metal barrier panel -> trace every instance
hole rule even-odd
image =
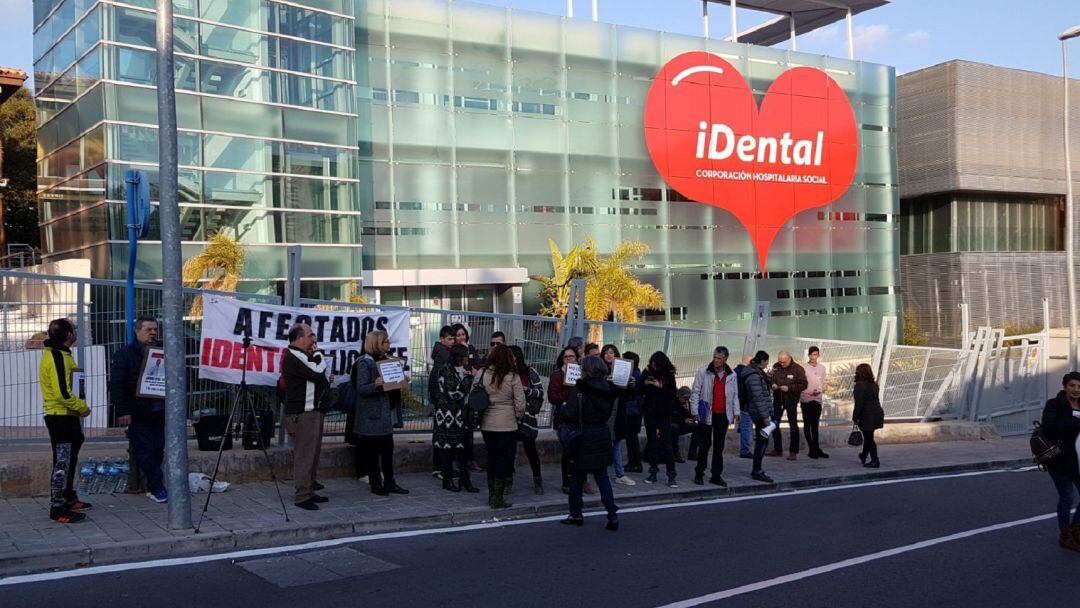
[[[547,379],[553,370],[559,351],[559,331],[563,322],[556,318],[372,305],[368,304],[306,299],[299,299],[299,305],[306,307],[364,312],[374,312],[382,310],[408,310],[410,314],[411,343],[410,348],[412,356],[409,362],[410,383],[403,395],[402,432],[431,432],[434,406],[428,392],[433,363],[431,354],[443,326],[459,322],[469,329],[470,343],[483,358],[490,349],[490,340],[494,332],[503,331],[508,345],[516,345],[522,348],[527,362],[541,377],[546,393]],[[341,434],[345,432],[345,417],[339,414],[327,416],[325,430],[326,434]],[[550,424],[550,406],[546,404],[540,416],[540,425]]]
[[[983,383],[978,387],[981,391],[977,410],[974,414],[975,419],[993,423],[1002,436],[1025,434],[1031,432],[1032,422],[1040,419],[1042,411],[1049,396],[1045,377],[1047,370],[1049,337],[1045,333],[1024,336],[1006,337],[1001,340],[1001,344],[987,353],[987,361]]]
[[[87,402],[93,414],[83,423],[87,438],[123,438],[124,432],[117,424],[108,400],[108,383],[111,376],[110,363],[114,354],[126,344],[125,282],[120,281],[50,276],[0,270],[0,338],[0,442],[48,441],[48,434],[44,427],[38,369],[42,353],[41,336],[54,318],[68,318],[77,325],[79,340],[73,350],[75,361],[87,374]],[[189,418],[197,419],[200,414],[227,411],[235,389],[230,385],[197,378],[201,316],[185,314],[183,329],[186,349]],[[161,318],[162,293],[159,285],[140,283],[135,288],[135,317]],[[273,303],[281,303],[276,295],[228,293],[229,297]],[[184,308],[190,312],[195,299],[208,291],[185,289]],[[263,387],[253,387],[271,404],[273,395]]]
[[[888,418],[912,419],[962,415],[973,393],[982,398],[976,415],[1005,429],[1024,427],[1045,398],[1045,387],[1038,389],[1046,368],[1046,335],[1006,338],[1007,347],[988,352],[981,366],[973,363],[976,353],[971,349],[928,348],[768,335],[759,337],[756,347],[769,352],[774,363],[779,352],[786,349],[801,364],[810,346],[818,346],[827,369],[824,420],[850,420],[854,369],[860,363],[871,363],[881,348],[887,348],[882,402]],[[71,317],[79,325],[80,341],[75,357],[88,371],[89,401],[95,413],[86,424],[88,437],[122,437],[108,403],[109,360],[124,344],[126,318],[124,310],[124,282],[0,271],[0,443],[48,440],[42,424],[37,369],[41,351],[30,339],[54,318]],[[511,345],[519,345],[546,385],[560,350],[563,320],[547,317],[385,306],[297,298],[298,306],[369,312],[384,310],[409,310],[412,358],[401,431],[430,433],[432,405],[427,393],[432,364],[430,355],[442,326],[461,321],[470,329],[470,342],[482,356],[488,352],[492,333],[502,331]],[[749,334],[702,329],[585,321],[582,338],[637,353],[645,364],[655,351],[664,351],[677,367],[679,384],[690,386],[696,370],[710,362],[715,346],[728,346],[733,367],[739,363]],[[184,332],[188,373],[189,415],[193,420],[204,414],[227,412],[236,387],[197,377],[201,316],[190,313],[195,299],[208,291],[185,290]],[[137,283],[135,316],[160,317],[162,303],[160,286]],[[280,304],[280,298],[274,295],[212,292],[231,297]],[[252,387],[259,402],[277,407],[274,387]],[[327,433],[344,433],[344,415],[327,416]],[[549,424],[550,404],[541,412],[541,424]],[[974,377],[982,377],[983,383],[975,388]]]

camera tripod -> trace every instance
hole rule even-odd
[[[262,452],[264,456],[281,505],[284,518],[286,522],[290,521],[284,501],[281,494],[279,482],[274,471],[273,465],[263,438],[262,425],[254,404],[254,398],[246,381],[248,353],[252,340],[246,335],[243,339],[243,361],[241,379],[238,391],[231,406],[229,416],[219,446],[216,463],[212,474],[206,499],[199,521],[195,528],[195,533],[199,533],[203,519],[207,513],[219,469],[222,456],[227,437],[231,430],[239,412],[241,420],[246,422],[249,418],[254,421],[257,445]]]

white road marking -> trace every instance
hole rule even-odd
[[[0,579],[0,586],[6,586],[139,570],[206,563],[215,561],[236,560],[277,554],[326,548],[355,543],[397,539],[440,534],[466,532],[556,521],[565,518],[564,514],[533,518],[502,521],[497,520],[467,525],[394,532],[339,538],[284,546],[234,551],[223,553],[88,567],[72,570],[13,576]],[[640,506],[620,509],[620,513],[636,513],[758,500],[777,499],[797,496],[898,484],[968,477],[1010,472],[1014,469],[994,469],[981,471],[872,481],[860,483],[775,492],[770,494],[759,494],[703,500]],[[587,517],[604,516],[603,510],[584,514]]]
[[[1051,513],[974,529],[861,556],[762,581],[710,594],[665,605],[659,608],[690,608],[749,593],[858,565],[974,536],[1055,518],[1057,513]]]

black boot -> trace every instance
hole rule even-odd
[[[442,482],[442,488],[449,491],[454,492],[460,492],[461,488],[454,482],[452,476],[448,475],[444,472]]]
[[[466,467],[461,473],[460,478],[459,485],[460,489],[465,491],[469,493],[479,493],[479,489],[472,485],[469,473]]]
[[[508,479],[498,479],[494,481],[495,485],[493,497],[491,505],[493,509],[504,509],[512,506],[512,503],[505,500],[505,493],[508,483]]]

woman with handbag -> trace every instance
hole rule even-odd
[[[640,384],[641,375],[640,366],[640,357],[636,352],[628,351],[623,354],[623,358],[630,360],[633,366],[631,376],[635,389],[624,402],[626,412],[625,416],[624,435],[623,439],[626,443],[627,453],[627,463],[624,467],[624,472],[634,472],[639,473],[643,472],[641,446],[639,437],[643,423],[640,405],[640,396],[636,389]]]
[[[629,400],[636,399],[636,389],[635,380],[632,373],[625,388],[611,384],[617,396],[615,414],[610,419],[609,424],[613,437],[613,467],[615,475],[615,483],[628,486],[633,486],[637,483],[627,475],[622,463],[622,442],[626,439],[627,423],[626,407]],[[608,344],[601,349],[600,355],[608,368],[609,378],[613,371],[615,359],[621,358],[616,345]]]
[[[394,419],[393,408],[400,408],[401,398],[399,390],[384,391],[382,378],[379,371],[377,362],[385,359],[390,351],[388,332],[377,330],[368,332],[364,340],[364,354],[354,363],[351,377],[356,393],[356,413],[354,427],[366,464],[372,493],[383,496],[410,493],[395,482],[393,467],[394,446],[393,433]]]
[[[465,449],[466,435],[472,433],[473,429],[467,415],[465,401],[474,380],[474,373],[469,363],[469,351],[464,345],[454,345],[448,349],[448,354],[435,371],[436,393],[436,404],[434,416],[433,444],[439,455],[437,459],[441,468],[443,489],[454,492],[462,490],[473,493],[479,490],[471,484]],[[457,463],[460,475],[458,484],[454,480],[453,463]]]
[[[863,434],[863,448],[859,455],[860,461],[868,468],[880,468],[880,463],[878,457],[877,445],[874,436],[875,430],[883,428],[884,414],[879,397],[879,387],[875,380],[871,366],[864,363],[857,366],[855,373],[853,395],[854,401],[853,422]],[[870,461],[865,461],[869,455]]]
[[[565,385],[565,373],[566,365],[570,363],[578,364],[578,356],[575,348],[567,346],[560,353],[555,362],[555,369],[549,378],[547,393],[547,398],[552,407],[552,417],[553,427],[557,432],[562,425],[560,413],[561,409],[575,393],[574,387]],[[568,455],[564,448],[561,460],[562,492],[569,495],[570,487],[570,473]]]
[[[512,481],[513,464],[516,454],[516,442],[518,427],[526,408],[525,396],[520,376],[515,369],[513,356],[509,348],[504,345],[496,345],[489,353],[486,366],[477,381],[486,392],[490,403],[483,412],[481,430],[487,454],[487,467],[489,490],[489,504],[496,509],[512,506],[505,499],[506,490]]]
[[[531,468],[534,483],[533,488],[536,495],[544,494],[543,482],[539,456],[536,446],[536,439],[538,435],[538,416],[543,405],[544,397],[543,387],[539,374],[531,367],[527,365],[523,351],[519,346],[514,345],[509,347],[514,358],[515,369],[520,378],[524,391],[526,403],[526,409],[518,428],[518,439],[523,447]],[[511,492],[508,486],[507,493]]]
[[[674,456],[672,449],[672,416],[678,401],[675,374],[675,368],[664,352],[658,350],[650,358],[647,366],[641,377],[639,388],[645,420],[647,439],[645,451],[650,466],[648,477],[644,480],[646,484],[656,483],[659,464],[662,460],[666,467],[668,487],[674,488],[678,487]]]
[[[1045,438],[1058,444],[1061,453],[1044,464],[1058,493],[1057,519],[1060,532],[1059,543],[1061,547],[1080,552],[1080,510],[1072,514],[1080,486],[1080,465],[1078,461],[1078,445],[1080,441],[1080,373],[1073,371],[1063,377],[1063,390],[1054,398],[1047,402],[1042,414],[1041,429]]]
[[[614,412],[617,393],[607,379],[608,367],[599,356],[589,356],[582,360],[582,375],[577,384],[575,394],[562,408],[561,415],[563,422],[575,429],[573,435],[561,434],[561,440],[565,441],[564,450],[570,454],[571,482],[569,497],[569,516],[560,523],[568,525],[583,526],[583,493],[586,476],[593,475],[607,513],[607,530],[618,531],[619,524],[612,486],[606,469],[613,463],[612,437],[608,424]]]

